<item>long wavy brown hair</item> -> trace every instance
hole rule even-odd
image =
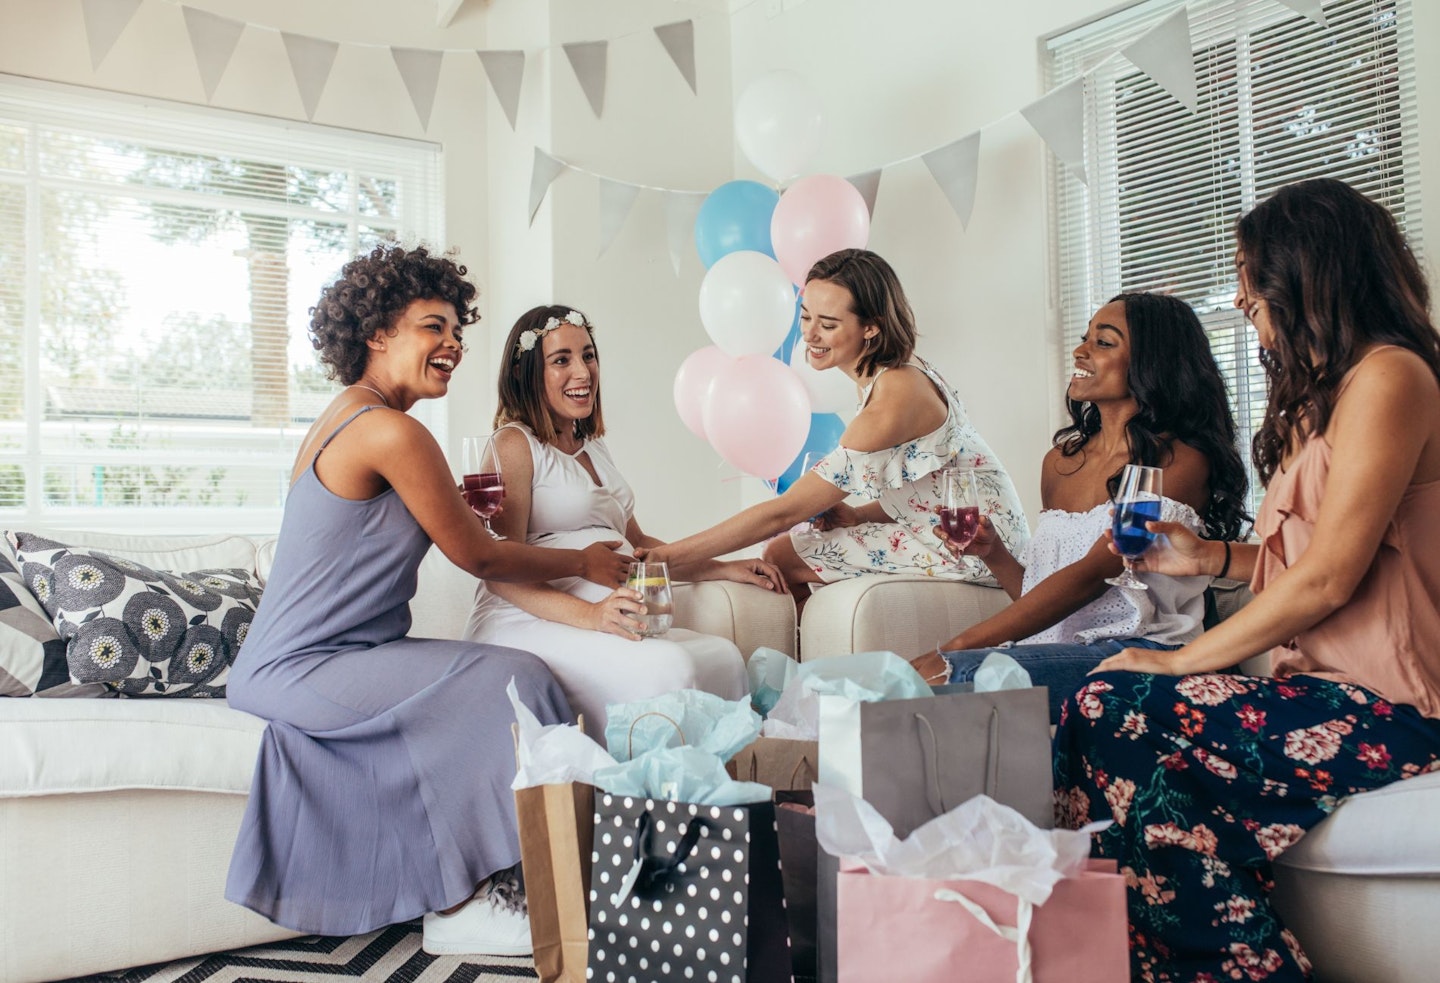
[[[1238,221],[1236,234],[1250,296],[1266,301],[1275,347],[1261,355],[1270,382],[1267,413],[1252,443],[1252,459],[1262,482],[1267,484],[1291,448],[1301,439],[1326,432],[1343,378],[1369,349],[1380,344],[1400,346],[1420,356],[1440,381],[1440,339],[1429,313],[1429,292],[1424,273],[1388,210],[1339,180],[1313,179],[1285,186]]]

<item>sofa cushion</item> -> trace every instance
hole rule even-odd
[[[5,735],[5,753],[0,755],[0,798],[133,789],[181,789],[246,794],[249,789],[265,721],[232,708],[218,700],[119,700],[0,700],[0,729]]]
[[[1440,838],[1434,835],[1435,816],[1440,814],[1440,772],[1432,772],[1394,783],[1373,791],[1348,798],[1334,813],[1307,833],[1302,839],[1278,858],[1277,864],[1296,869],[1350,875],[1395,877],[1440,876]]]
[[[71,682],[66,661],[66,647],[42,606],[26,587],[8,541],[0,541],[0,697],[55,696],[110,696],[110,691],[98,684],[76,684]]]
[[[70,678],[77,683],[103,683],[127,695],[223,696],[224,680],[253,618],[261,587],[248,568],[214,569],[177,573],[157,569],[93,548],[70,547],[28,532],[15,533],[16,552],[26,584],[40,601],[66,645]]]

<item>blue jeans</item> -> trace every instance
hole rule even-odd
[[[1159,643],[1143,638],[1104,639],[1091,644],[1061,643],[998,646],[983,649],[944,651],[940,653],[952,667],[951,683],[972,681],[976,670],[991,652],[1000,651],[1014,659],[1029,673],[1034,685],[1048,687],[1052,724],[1058,724],[1060,707],[1064,701],[1084,685],[1088,673],[1104,659],[1126,648],[1172,650],[1180,646]]]

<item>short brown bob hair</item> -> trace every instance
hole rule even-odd
[[[573,312],[581,317],[590,341],[594,346],[594,328],[586,315],[571,307],[562,305],[536,306],[520,316],[510,330],[503,350],[497,384],[498,403],[493,425],[496,429],[507,423],[523,423],[543,443],[555,445],[558,436],[545,397],[543,343],[546,325],[552,317],[563,324]],[[575,436],[583,440],[604,435],[604,429],[600,389],[597,383],[593,396],[593,410],[590,416],[575,422]],[[535,343],[526,350],[521,347],[521,336],[528,331],[536,331]],[[596,345],[595,352],[598,366],[599,353]]]
[[[917,335],[912,308],[892,267],[876,253],[862,249],[844,249],[818,260],[807,273],[806,281],[823,280],[845,287],[852,295],[852,310],[863,326],[873,324],[879,329],[875,346],[866,348],[857,363],[857,372],[862,377],[868,377],[881,367],[892,367],[907,364],[913,355]]]

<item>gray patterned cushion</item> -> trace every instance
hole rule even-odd
[[[78,685],[71,682],[65,656],[66,645],[60,638],[43,607],[25,586],[8,540],[0,540],[0,697],[96,697],[113,695],[107,688],[97,684]]]
[[[260,585],[249,572],[238,568],[177,573],[161,571],[98,550],[67,546],[32,533],[15,533],[16,553],[24,583],[44,608],[65,647],[69,678],[75,684],[101,684],[123,695],[170,695],[223,697],[225,677],[246,635],[260,596]]]

